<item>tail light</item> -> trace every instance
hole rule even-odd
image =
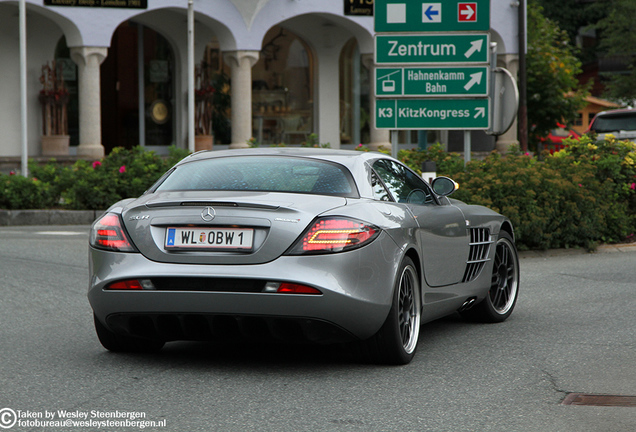
[[[98,249],[101,249],[120,252],[135,252],[136,250],[128,239],[122,226],[118,215],[113,213],[107,213],[94,224],[91,231],[90,240],[90,245]]]
[[[312,225],[299,239],[286,254],[293,255],[331,253],[343,252],[359,248],[372,242],[380,233],[380,228],[357,220],[344,218],[322,218],[315,221]]]
[[[301,284],[286,282],[267,282],[262,292],[271,293],[300,294],[311,295],[320,295],[323,293],[321,291],[313,287]]]
[[[120,281],[112,283],[107,286],[107,289],[118,290],[142,290],[143,288],[139,281],[135,280],[123,280],[125,281]]]
[[[130,279],[128,280],[123,280],[111,283],[107,285],[105,289],[110,290],[156,290],[156,288],[150,279]]]

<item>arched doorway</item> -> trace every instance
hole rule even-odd
[[[140,24],[129,21],[119,26],[113,36],[108,55],[101,68],[102,140],[106,153],[118,146],[129,148],[140,145],[164,154],[168,146],[175,143],[175,64],[173,51],[166,38],[155,31]]]
[[[306,141],[313,128],[313,101],[314,97],[313,84],[313,56],[309,47],[302,39],[287,29],[275,25],[265,36],[259,60],[252,69],[252,91],[254,138],[260,144],[298,144]]]
[[[371,115],[369,107],[370,95],[369,83],[370,83],[369,71],[362,63],[359,46],[355,38],[351,38],[344,46],[341,52],[339,61],[340,119],[340,136],[342,144],[368,144],[370,139],[370,129]]]

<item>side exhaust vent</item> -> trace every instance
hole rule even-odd
[[[469,282],[477,278],[480,274],[485,265],[485,263],[489,261],[488,256],[489,256],[490,246],[493,242],[488,228],[470,228],[470,243],[469,256],[465,273],[463,279],[464,283]]]

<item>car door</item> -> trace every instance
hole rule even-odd
[[[416,236],[420,247],[425,278],[428,285],[434,287],[450,285],[460,283],[463,278],[469,254],[469,237],[464,216],[460,209],[450,204],[446,199],[440,201],[436,198],[428,185],[416,174],[405,166],[393,160],[387,159],[381,159],[374,162],[373,167],[377,174],[389,191],[397,203],[405,206],[413,215],[418,225]]]

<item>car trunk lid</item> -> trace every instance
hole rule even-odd
[[[186,192],[164,192],[146,195],[130,203],[122,213],[123,222],[134,244],[144,256],[154,261],[170,263],[195,264],[260,264],[276,259],[288,249],[317,215],[346,204],[346,199],[341,197],[269,192],[229,192],[190,191]],[[250,241],[241,244],[238,239]]]

